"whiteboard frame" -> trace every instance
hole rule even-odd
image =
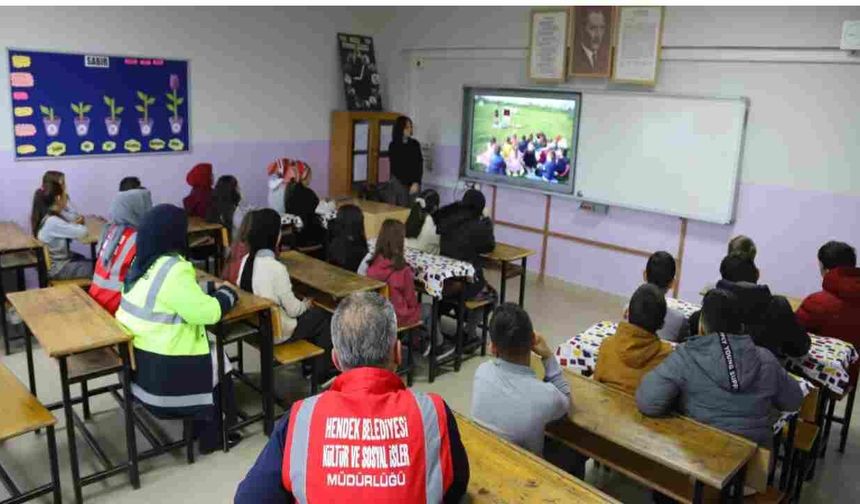
[[[494,181],[461,175],[460,179],[469,182],[499,186],[512,189],[554,196],[576,201],[594,203],[640,211],[648,212],[704,222],[708,222],[725,225],[732,224],[735,219],[740,182],[740,177],[750,104],[749,98],[742,96],[712,96],[675,93],[631,92],[627,91],[584,90],[580,92],[582,96],[581,107],[587,107],[587,95],[614,95],[671,98],[728,101],[737,101],[742,103],[744,107],[744,113],[741,119],[740,134],[737,143],[738,156],[736,160],[732,183],[733,187],[732,206],[728,220],[712,220],[689,214],[681,213],[662,212],[657,210],[636,205],[624,204],[600,198],[585,198],[576,196],[577,187],[576,176],[579,172],[578,167],[574,175],[573,194],[560,193],[548,190],[505,183],[502,178]],[[577,159],[579,154],[579,145],[577,145]]]

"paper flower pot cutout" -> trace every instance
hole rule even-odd
[[[75,129],[77,136],[82,137],[86,136],[89,131],[90,122],[91,122],[90,118],[84,115],[91,110],[92,106],[82,102],[72,103],[71,108],[76,115],[74,121]]]
[[[120,115],[123,112],[124,108],[120,106],[116,106],[115,99],[104,95],[104,103],[109,107],[110,113],[110,117],[105,117],[105,124],[108,135],[112,137],[119,134],[121,123],[121,119]]]
[[[48,107],[44,105],[40,105],[40,110],[43,115],[43,122],[46,134],[49,137],[54,137],[59,134],[61,123],[61,117],[55,115],[53,107]]]
[[[172,114],[168,119],[171,131],[174,134],[180,134],[182,130],[184,120],[182,116],[179,115],[179,109],[185,99],[177,94],[180,84],[179,76],[175,74],[171,74],[169,78],[169,87],[171,91],[166,94],[167,102],[166,107]]]
[[[141,103],[135,106],[137,111],[143,114],[138,120],[139,125],[142,136],[146,137],[151,135],[153,126],[153,119],[149,117],[149,106],[154,104],[156,100],[155,98],[137,90],[137,96]]]

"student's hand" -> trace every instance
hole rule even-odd
[[[85,218],[82,216],[78,216],[76,220],[75,221],[76,224],[85,224]]]
[[[308,310],[312,308],[313,308],[313,299],[309,298],[307,298],[302,301],[305,306],[305,309]]]
[[[409,193],[411,194],[415,194],[418,193],[420,188],[418,183],[412,183],[409,189]]]
[[[534,342],[532,347],[532,351],[536,353],[543,359],[547,359],[553,356],[553,352],[551,350],[548,346],[543,336],[539,333],[535,332],[534,335]]]

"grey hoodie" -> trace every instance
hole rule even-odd
[[[136,228],[142,220],[144,215],[152,208],[151,194],[149,190],[144,188],[139,188],[118,193],[111,205],[109,211],[109,225],[105,226],[99,241],[98,254],[104,267],[107,267],[126,226]],[[111,232],[115,227],[117,232]]]
[[[747,438],[762,446],[769,447],[772,442],[772,426],[776,411],[794,411],[799,409],[803,396],[800,386],[781,366],[771,352],[755,345],[748,335],[725,335],[736,369],[734,391],[720,334],[713,334],[705,336],[695,336],[680,346],[656,368],[644,377],[636,393],[638,409],[647,416],[658,416],[668,413],[677,402],[677,409],[683,414],[699,421]]]

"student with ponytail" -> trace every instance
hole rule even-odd
[[[41,193],[45,190],[47,184],[52,182],[58,184],[62,187],[63,191],[67,193],[65,174],[59,171],[49,170],[44,173],[41,186],[34,192],[33,205],[34,212]],[[60,212],[63,218],[69,222],[80,224],[84,224],[84,218],[79,214],[73,210],[70,204],[70,198],[67,197],[66,205]]]
[[[440,202],[439,194],[434,190],[428,189],[421,192],[411,205],[411,210],[406,222],[406,246],[431,254],[439,255],[440,247],[440,238],[437,232],[433,215],[438,210]]]
[[[31,215],[31,225],[34,236],[46,245],[51,261],[51,266],[48,273],[50,279],[90,278],[93,274],[93,268],[92,263],[81,256],[70,251],[69,240],[84,238],[89,233],[85,225],[68,221],[63,215],[63,210],[67,207],[68,197],[60,183],[49,181],[39,189],[34,197],[33,211]]]

